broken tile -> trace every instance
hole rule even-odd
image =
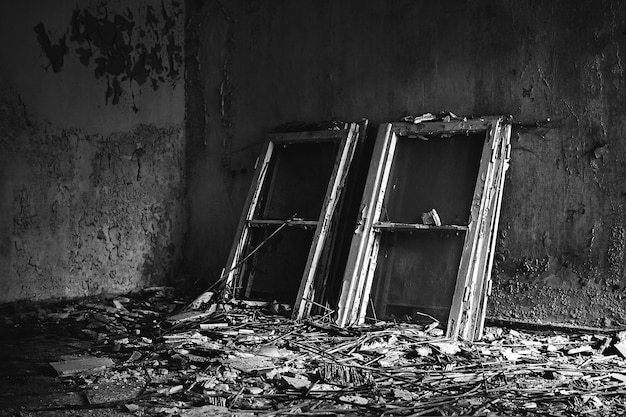
[[[626,358],[626,341],[621,341],[623,342],[616,343],[613,345],[618,352],[619,352],[622,357]]]
[[[595,351],[594,350],[591,346],[587,345],[583,345],[575,348],[573,348],[567,351],[567,354],[572,355],[586,353],[592,353]]]
[[[367,405],[369,402],[369,400],[359,395],[344,395],[339,397],[339,400],[345,402],[354,404],[359,405]]]
[[[87,357],[85,358],[72,360],[68,361],[52,362],[50,364],[60,376],[69,376],[84,373],[100,371],[105,369],[114,365],[114,362],[109,358]]]
[[[460,348],[458,344],[457,343],[443,342],[433,342],[429,344],[439,351],[444,354],[450,355],[454,355],[460,352]]]
[[[268,371],[276,367],[274,363],[270,358],[259,356],[252,356],[250,357],[240,357],[227,360],[226,363],[233,368],[247,373],[255,372]]]
[[[308,388],[311,383],[309,379],[301,375],[295,376],[297,377],[282,376],[281,379],[286,385],[290,387],[298,390]]]
[[[190,304],[190,308],[193,310],[197,310],[201,308],[204,304],[206,304],[210,303],[215,293],[210,291],[207,291],[202,294],[198,297]]]

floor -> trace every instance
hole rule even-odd
[[[427,326],[408,323],[379,323],[343,330],[320,318],[298,323],[288,320],[288,306],[267,303],[237,302],[219,306],[205,304],[199,310],[188,309],[191,298],[166,287],[154,287],[125,297],[88,299],[62,303],[4,306],[0,323],[3,340],[0,349],[0,416],[103,416],[162,415],[166,416],[381,415],[389,416],[446,415],[547,415],[556,416],[593,415],[617,415],[626,413],[626,361],[619,352],[622,335],[533,332],[489,326],[484,339],[471,344],[446,340],[438,322]]]

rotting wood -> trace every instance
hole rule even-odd
[[[398,122],[394,123],[394,131],[401,136],[409,136],[413,133],[425,136],[446,134],[467,134],[484,132],[500,117],[496,116],[490,116],[473,119],[461,120],[456,120],[448,122],[438,121],[433,121],[421,122],[416,124],[404,122]]]
[[[349,321],[354,319],[353,307],[361,300],[354,300],[363,290],[362,276],[361,272],[367,261],[367,252],[370,236],[370,232],[373,222],[373,200],[378,193],[380,185],[380,181],[386,161],[385,157],[392,125],[384,124],[379,129],[373,153],[372,162],[369,169],[360,210],[360,216],[354,233],[361,238],[352,240],[345,273],[345,277],[356,277],[353,279],[343,280],[338,307],[338,315],[337,322],[340,327],[355,323]]]
[[[225,280],[225,291],[222,295],[226,299],[233,297],[233,282],[235,278],[235,267],[239,262],[248,241],[249,229],[247,226],[247,222],[251,221],[256,208],[270,161],[274,145],[271,141],[267,141],[261,153],[261,159],[257,160],[255,172],[250,190],[244,207],[247,207],[239,223],[235,237],[236,246],[231,250],[226,264],[227,266],[221,276],[218,281]],[[257,166],[260,160],[262,165]]]
[[[482,188],[481,202],[479,210],[479,220],[477,224],[477,236],[474,241],[474,252],[470,256],[469,269],[466,274],[467,280],[464,284],[465,288],[469,288],[469,294],[464,297],[462,306],[456,321],[457,327],[450,330],[465,339],[471,340],[478,335],[481,326],[479,322],[482,318],[482,310],[483,300],[486,296],[486,284],[489,278],[486,274],[490,269],[488,264],[490,255],[489,251],[497,230],[497,225],[494,218],[501,194],[501,189],[505,173],[504,168],[506,164],[505,158],[506,148],[508,144],[508,138],[505,127],[499,121],[492,128],[490,134],[491,148],[491,154],[485,182]],[[461,270],[458,276],[461,277]]]
[[[425,232],[451,232],[464,241],[447,328],[448,336],[471,339],[480,335],[484,316],[484,304],[490,283],[488,275],[493,258],[494,232],[497,227],[497,220],[504,182],[505,161],[508,162],[510,126],[506,127],[502,117],[486,117],[469,120],[434,121],[415,123],[393,123],[382,125],[379,131],[361,205],[361,214],[351,246],[339,299],[337,323],[341,326],[363,323],[367,311],[381,245],[381,235],[396,232],[420,233]],[[383,207],[396,147],[400,137],[416,138],[420,140],[435,141],[453,136],[474,135],[478,133],[486,134],[468,224],[446,224],[439,226],[391,221],[382,221],[387,209]],[[315,281],[322,254],[329,251],[324,245],[329,233],[335,207],[347,175],[347,168],[356,143],[354,139],[359,127],[352,123],[347,130],[347,136],[340,136],[340,144],[319,218],[315,220],[294,217],[289,220],[259,217],[258,206],[266,182],[274,148],[278,145],[287,146],[296,143],[321,143],[338,138],[338,130],[316,132],[282,133],[270,135],[255,175],[255,182],[249,194],[248,205],[240,225],[239,239],[231,252],[228,266],[220,279],[226,281],[226,298],[233,297],[242,285],[241,265],[253,254],[246,249],[250,244],[250,230],[287,226],[313,230],[313,238],[293,309],[293,317],[297,319],[307,316],[312,306],[317,305],[327,310],[333,307],[316,301],[320,288]],[[249,273],[244,294],[249,294],[254,282],[254,273]],[[384,301],[390,282],[385,282],[380,290]]]
[[[374,208],[368,236],[368,245],[367,262],[366,267],[363,272],[363,286],[357,302],[353,308],[353,314],[356,314],[355,323],[363,323],[368,304],[366,300],[369,300],[370,294],[380,246],[380,238],[373,226],[380,219],[383,207],[383,198],[389,178],[390,172],[394,157],[398,136],[391,130],[391,139],[384,158],[385,162],[382,173],[380,185],[378,187],[376,198],[373,202]]]
[[[495,168],[493,156],[497,146],[499,119],[497,119],[496,124],[489,127],[484,145],[471,208],[470,219],[460,262],[447,331],[449,336],[454,337],[464,334],[463,330],[468,324],[468,312],[472,307],[471,303],[472,299],[471,294],[475,289],[472,282],[476,272],[475,265],[480,247],[479,240],[484,236],[485,218],[488,205],[488,193]]]
[[[459,269],[459,277],[453,301],[454,314],[448,330],[448,335],[452,337],[459,337],[470,340],[480,335],[482,327],[482,307],[486,301],[489,276],[487,274],[491,269],[491,263],[493,259],[489,250],[497,233],[498,224],[495,219],[502,196],[502,189],[504,185],[505,168],[508,163],[508,148],[510,137],[510,127],[504,126],[503,119],[498,119],[491,128],[489,134],[489,145],[491,149],[486,151],[491,153],[483,158],[483,163],[489,158],[488,164],[484,174],[484,184],[479,184],[483,179],[479,173],[475,196],[475,202],[480,192],[480,203],[478,207],[474,206],[473,210],[477,209],[474,233],[471,227],[466,238],[466,247],[470,245],[469,251],[464,251],[465,260],[462,255],[462,265]],[[470,294],[459,297],[461,287]],[[464,280],[462,285],[459,280]]]
[[[495,253],[497,237],[505,178],[509,166],[511,143],[510,145],[511,128],[511,124],[501,125],[501,140],[499,172],[494,185],[496,190],[494,194],[494,200],[489,212],[490,218],[490,223],[489,228],[490,238],[486,240],[486,245],[487,257],[482,267],[482,281],[475,294],[475,300],[477,307],[474,312],[474,326],[473,330],[475,339],[480,339],[482,336],[487,306],[487,300],[490,295],[492,282],[491,275]]]
[[[297,218],[293,218],[287,222],[287,226],[296,227],[312,228],[316,228],[319,221],[305,220]],[[248,223],[249,227],[262,227],[274,225],[279,226],[286,222],[284,220],[250,220]]]
[[[467,226],[457,225],[443,225],[439,226],[431,225],[417,224],[419,223],[411,224],[405,223],[383,222],[377,222],[372,226],[376,229],[382,230],[397,231],[412,231],[416,230],[431,231],[440,231],[444,230],[460,232],[465,232],[468,230]]]
[[[452,338],[459,337],[470,340],[481,334],[484,315],[484,300],[488,291],[490,266],[493,261],[493,247],[506,168],[508,163],[510,127],[503,117],[491,116],[471,120],[433,121],[416,123],[401,123],[385,124],[380,127],[361,205],[361,216],[353,237],[338,308],[337,324],[341,326],[363,323],[370,300],[370,296],[380,248],[381,234],[393,232],[417,233],[438,231],[451,232],[463,237],[464,241],[447,326],[447,335]],[[399,136],[424,141],[475,134],[485,135],[470,211],[468,224],[446,224],[438,226],[382,220],[383,205]],[[388,278],[377,291],[382,299],[386,299],[390,281]]]
[[[316,301],[313,286],[331,225],[347,174],[360,132],[359,125],[355,123],[347,124],[341,129],[301,132],[275,133],[267,135],[266,143],[255,167],[255,175],[246,202],[242,217],[238,226],[234,244],[229,255],[226,266],[216,284],[223,285],[220,292],[222,299],[227,300],[249,294],[253,287],[255,278],[251,268],[247,268],[247,264],[256,262],[258,247],[251,249],[253,237],[252,228],[261,231],[279,227],[261,243],[264,243],[286,226],[297,229],[312,230],[313,236],[306,259],[304,270],[294,302],[293,318],[300,318],[308,314],[312,303],[307,300]],[[264,198],[272,198],[278,166],[272,166],[279,157],[275,157],[277,146],[284,147],[303,145],[309,146],[326,143],[336,144],[334,164],[332,168],[320,211],[317,219],[303,218],[296,213],[289,219],[267,217]],[[246,273],[246,284],[243,288],[243,273]],[[240,288],[244,289],[243,293],[238,292]]]
[[[358,124],[351,124],[344,139],[340,142],[340,146],[334,168],[329,182],[328,189],[318,222],[313,240],[313,244],[307,262],[295,302],[294,306],[293,315],[294,319],[299,319],[307,315],[312,305],[306,299],[315,299],[314,288],[314,281],[318,264],[329,230],[332,218],[335,214],[335,210],[339,197],[348,174],[349,165],[355,151],[359,129]]]
[[[497,192],[495,198],[493,212],[491,219],[492,223],[490,227],[491,234],[491,238],[488,249],[488,258],[484,275],[485,276],[478,300],[480,304],[476,312],[477,317],[475,319],[477,323],[475,331],[474,338],[478,339],[482,338],[487,308],[487,299],[491,294],[492,282],[491,275],[496,248],[497,236],[497,232],[499,225],[500,215],[504,186],[505,176],[509,166],[511,147],[510,139],[511,133],[511,125],[508,124],[501,127],[506,130],[502,133],[502,163],[500,167],[501,173],[496,186]]]

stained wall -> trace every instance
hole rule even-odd
[[[490,316],[539,321],[614,326],[625,322],[626,200],[626,94],[622,59],[626,45],[626,12],[619,1],[508,1],[462,0],[446,2],[420,1],[350,0],[270,1],[198,1],[186,1],[187,18],[187,121],[189,236],[186,245],[185,263],[208,282],[215,280],[224,264],[241,211],[263,135],[269,128],[289,121],[358,120],[366,116],[373,123],[397,120],[404,115],[448,110],[460,115],[514,115],[512,163],[506,183],[494,275],[495,285],[489,308]]]
[[[184,124],[183,5],[174,1],[59,1],[31,0],[23,2],[2,2],[0,8],[0,125],[0,302],[75,297],[105,293],[120,293],[141,287],[163,284],[180,272],[183,236],[186,228],[184,194],[185,153]]]

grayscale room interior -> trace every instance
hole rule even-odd
[[[626,51],[626,8],[618,0],[453,0],[446,2],[419,0],[25,0],[0,3],[0,223],[0,417],[97,416],[612,416],[626,414],[626,77],[622,56]]]

